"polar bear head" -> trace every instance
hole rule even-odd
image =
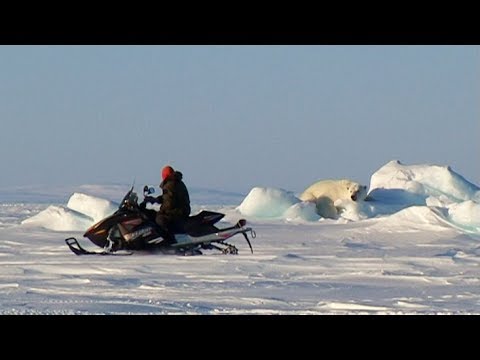
[[[344,180],[346,188],[350,195],[351,200],[356,201],[364,201],[367,196],[367,190],[366,186],[352,181],[346,180]]]

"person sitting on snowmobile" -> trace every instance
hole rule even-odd
[[[175,171],[172,167],[167,165],[162,170],[162,180],[160,187],[164,193],[157,198],[157,202],[162,203],[155,219],[156,223],[165,231],[165,243],[170,244],[175,242],[174,232],[182,231],[185,223],[189,216],[191,211],[189,193],[186,186],[183,181],[183,175],[180,171]]]

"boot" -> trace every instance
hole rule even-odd
[[[162,243],[163,244],[167,245],[171,245],[175,243],[176,241],[174,235],[170,232],[166,232],[166,233],[163,237],[164,239]]]

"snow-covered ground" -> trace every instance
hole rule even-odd
[[[480,314],[480,189],[447,166],[424,165],[404,165],[396,160],[386,164],[373,174],[369,186],[369,202],[341,201],[343,211],[339,220],[320,219],[309,204],[300,202],[296,194],[283,189],[255,188],[248,194],[233,194],[215,190],[191,189],[193,214],[203,209],[226,213],[220,227],[232,224],[245,217],[258,236],[252,240],[253,255],[241,235],[230,240],[239,250],[239,255],[223,255],[209,250],[198,256],[184,256],[138,253],[131,256],[75,256],[64,243],[65,237],[75,236],[87,249],[100,250],[81,236],[86,228],[114,210],[129,186],[86,185],[78,188],[46,189],[0,189],[0,314],[413,314]]]

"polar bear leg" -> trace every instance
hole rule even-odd
[[[334,205],[333,201],[330,198],[326,197],[319,197],[316,201],[316,205],[317,213],[321,216],[325,218],[336,219],[338,218],[338,213],[337,209]]]

